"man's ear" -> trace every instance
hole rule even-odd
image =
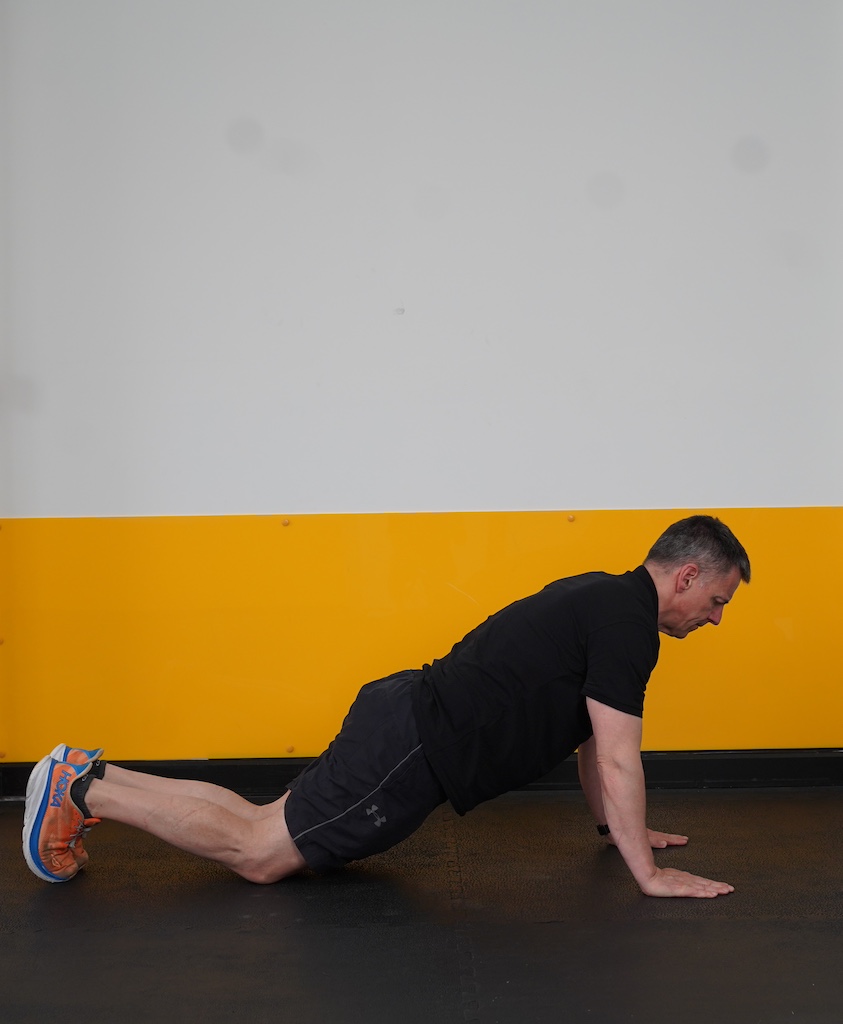
[[[681,567],[677,574],[677,591],[682,592],[687,591],[695,580],[699,577],[700,573],[699,566],[695,563],[687,563]]]

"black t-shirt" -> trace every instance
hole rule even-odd
[[[619,576],[596,572],[555,581],[538,593],[511,604],[474,629],[444,657],[424,666],[414,686],[414,708],[425,753],[456,811],[461,815],[481,802],[541,778],[593,734],[585,700],[586,696],[631,715],[642,716],[645,687],[659,655],[657,591],[647,570],[642,566]]]

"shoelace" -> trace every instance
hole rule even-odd
[[[102,819],[94,818],[88,818],[79,821],[68,843],[68,848],[75,848],[76,843],[86,834],[90,831],[93,826],[99,823]]]

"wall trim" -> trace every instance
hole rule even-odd
[[[709,789],[843,786],[843,750],[836,748],[784,749],[733,751],[688,751],[646,752],[642,754],[648,789]],[[179,779],[196,779],[222,785],[256,801],[273,799],[282,793],[285,786],[312,760],[308,758],[232,759],[152,761],[114,761],[124,767]],[[32,762],[0,764],[0,800],[23,800]],[[552,772],[526,788],[530,790],[567,790],[577,788],[576,755],[572,755]]]

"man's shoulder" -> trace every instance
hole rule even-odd
[[[537,592],[514,602],[489,619],[480,628],[514,628],[516,624],[538,618],[548,623],[555,622],[555,628],[562,628],[564,623],[575,624],[577,630],[590,630],[606,623],[625,619],[649,624],[657,615],[657,597],[654,586],[647,570],[643,566],[622,574],[594,571],[561,578],[550,582]]]
[[[649,598],[655,601],[657,597],[655,587],[647,569],[643,565],[620,574],[614,574],[603,571],[594,571],[562,578],[552,582],[543,589],[547,591],[574,596],[587,596],[594,592],[602,597],[615,595],[622,600],[626,598],[636,599]]]
[[[658,600],[654,584],[646,568],[641,566],[621,574],[613,574],[602,572],[589,573],[570,579],[578,581],[570,590],[575,605],[581,609],[583,617],[591,620],[594,625],[620,620],[635,621],[648,625],[657,616]]]

